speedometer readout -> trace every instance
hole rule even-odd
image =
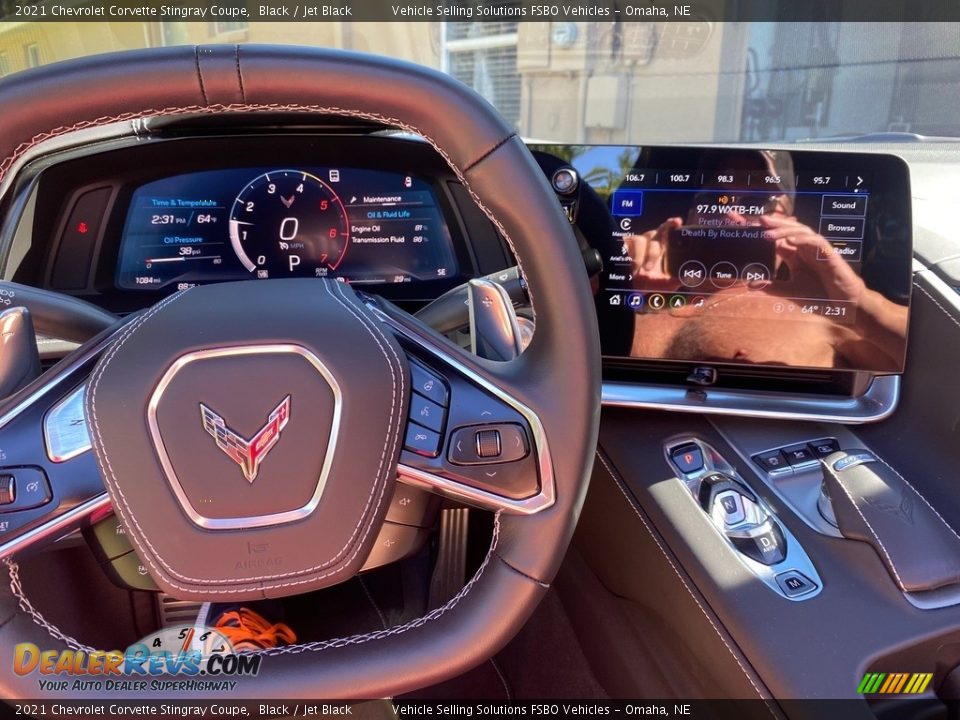
[[[299,170],[279,170],[264,174],[254,179],[238,194],[231,208],[229,226],[231,243],[236,254],[245,268],[259,278],[325,275],[328,270],[335,270],[345,255],[349,241],[349,223],[342,201],[332,188],[314,175]]]

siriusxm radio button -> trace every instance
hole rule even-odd
[[[631,190],[618,190],[613,193],[613,205],[612,214],[620,216],[639,216],[642,214],[643,202],[643,191],[639,190]]]
[[[723,289],[731,286],[738,280],[738,268],[729,262],[723,261],[715,264],[710,271],[710,281],[715,287]]]
[[[836,218],[826,217],[821,219],[820,224],[820,233],[823,237],[846,240],[859,240],[863,238],[865,218]]]
[[[679,272],[679,279],[684,286],[694,288],[702,284],[706,278],[706,268],[701,262],[694,260],[690,260],[681,265]]]
[[[830,249],[822,247],[818,249],[817,256],[818,260],[828,260],[831,255],[835,255],[849,262],[860,262],[862,258],[862,241],[856,240],[842,241],[844,240],[828,240]]]
[[[867,197],[863,195],[824,195],[822,199],[822,205],[821,214],[824,216],[850,216],[863,217],[866,213]]]

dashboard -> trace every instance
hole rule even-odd
[[[174,136],[147,142],[107,143],[65,151],[27,180],[33,217],[21,216],[19,238],[6,239],[16,264],[7,263],[7,278],[76,296],[119,314],[141,310],[173,292],[196,284],[289,277],[327,277],[351,283],[414,308],[478,275],[512,265],[506,246],[440,157],[424,142],[390,136],[350,134],[332,136],[293,132]]]
[[[768,390],[848,396],[862,392],[872,377],[902,373],[906,356],[912,256],[909,173],[904,162],[890,154],[726,147],[529,144],[572,225],[592,276],[606,377],[613,382],[654,387],[708,385],[754,394]],[[117,140],[64,151],[43,161],[21,179],[19,227],[5,230],[6,278],[80,297],[116,313],[138,312],[179,289],[214,282],[302,277],[331,278],[359,286],[415,312],[475,277],[502,274],[516,264],[506,244],[449,167],[428,144],[411,136],[347,131],[334,134],[274,128],[269,131],[185,131],[161,134],[146,141]],[[532,315],[517,295],[519,313]]]

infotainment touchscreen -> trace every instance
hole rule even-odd
[[[889,155],[803,151],[592,146],[567,148],[556,157],[575,168],[583,182],[576,210],[589,242],[601,251],[604,266],[596,297],[605,356],[690,362],[841,369],[891,373],[903,371],[911,280],[910,190],[905,163]]]

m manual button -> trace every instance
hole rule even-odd
[[[776,575],[776,582],[787,597],[795,597],[809,593],[813,591],[817,588],[817,584],[812,581],[801,573],[793,570]]]

